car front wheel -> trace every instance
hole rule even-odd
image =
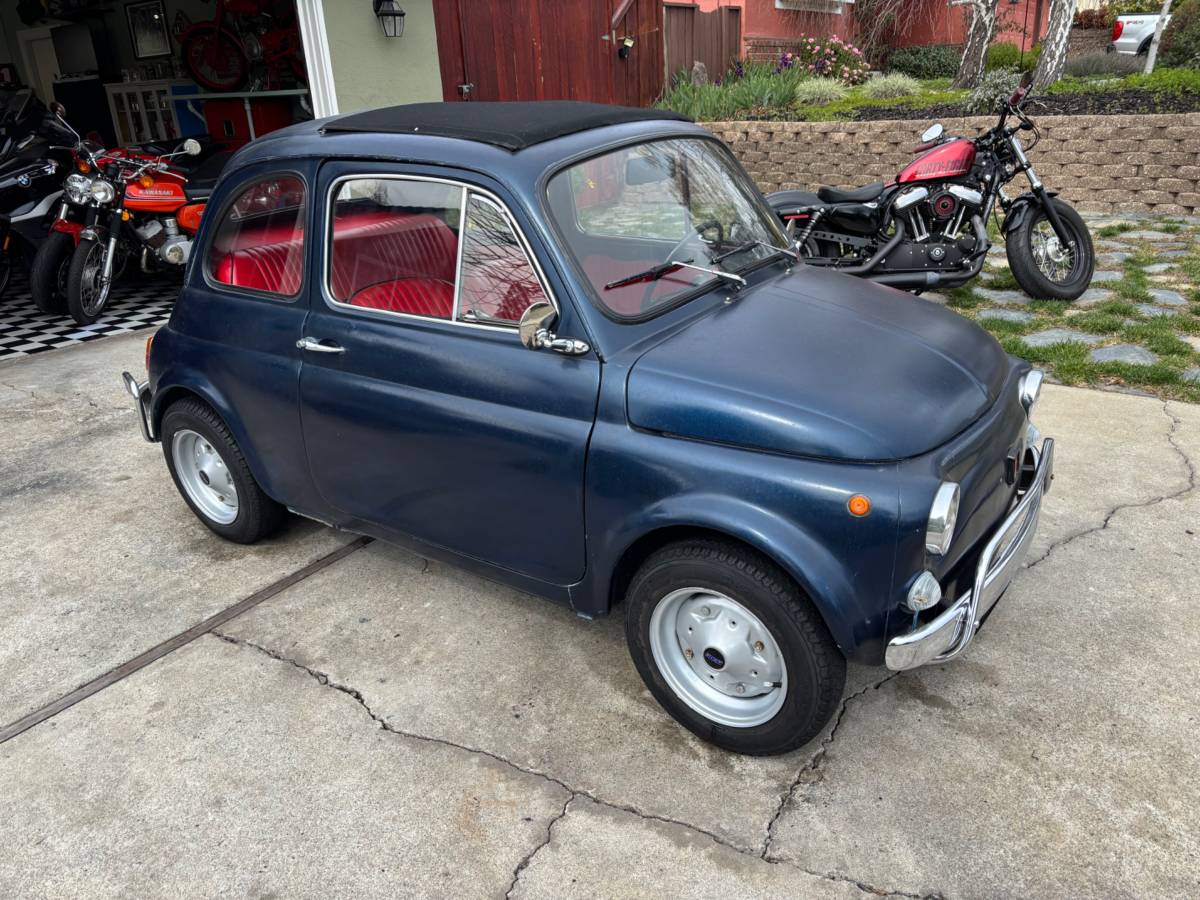
[[[167,465],[178,490],[197,517],[211,530],[220,536],[238,543],[254,543],[277,529],[284,519],[285,509],[264,493],[254,478],[241,452],[225,424],[211,408],[194,398],[174,402],[163,416],[161,430],[162,444]]]
[[[844,691],[846,662],[812,603],[788,576],[760,555],[731,543],[705,539],[672,544],[654,553],[635,574],[626,598],[625,624],[627,641],[636,667],[653,695],[676,720],[702,738],[728,750],[753,755],[788,753],[812,740],[831,718]]]

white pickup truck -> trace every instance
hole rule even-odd
[[[1108,51],[1128,55],[1141,55],[1148,52],[1160,15],[1155,13],[1119,15],[1113,25]],[[1170,15],[1166,19],[1169,24]]]

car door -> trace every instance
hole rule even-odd
[[[515,326],[528,303],[545,298],[559,305],[565,324],[572,321],[561,290],[547,279],[498,189],[426,169],[328,162],[321,170],[323,279],[312,285],[300,379],[302,427],[313,481],[326,501],[344,514],[549,583],[564,585],[581,579],[585,565],[583,513],[584,462],[599,390],[600,364],[593,352],[578,357],[523,347]]]

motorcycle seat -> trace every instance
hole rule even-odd
[[[769,193],[766,197],[768,203],[772,210],[779,214],[789,210],[804,207],[811,207],[823,205],[817,194],[811,192],[796,190],[786,190]]]
[[[210,196],[219,178],[224,166],[233,153],[220,151],[202,162],[196,169],[188,174],[184,190],[187,199],[194,202],[205,200]]]
[[[884,189],[884,182],[876,182],[853,189],[842,189],[829,186],[819,187],[817,194],[820,199],[828,203],[836,203],[851,202],[860,203],[872,201],[879,197]]]

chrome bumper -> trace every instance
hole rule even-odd
[[[128,372],[123,372],[122,377],[127,392],[133,397],[143,436],[146,441],[153,442],[157,440],[151,415],[151,398],[149,385],[140,383]]]
[[[1036,530],[1042,497],[1048,491],[1053,475],[1054,441],[1048,438],[1043,443],[1032,482],[1012,512],[1002,521],[985,546],[977,565],[973,589],[961,597],[938,617],[907,634],[892,639],[886,648],[885,661],[887,668],[896,671],[911,669],[933,662],[944,662],[959,656],[970,643],[982,620],[998,600],[1019,569]]]

